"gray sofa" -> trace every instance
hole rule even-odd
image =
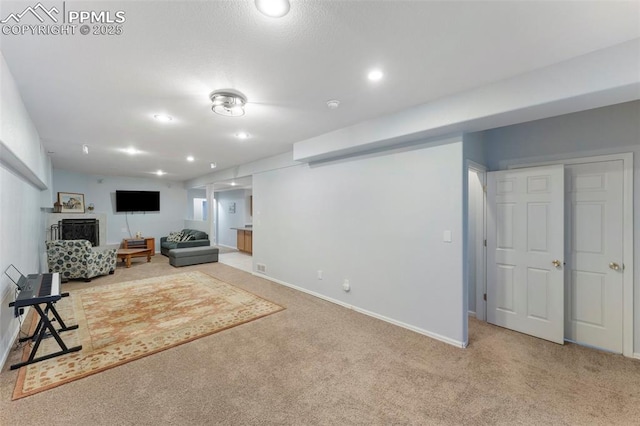
[[[161,253],[166,256],[169,256],[169,250],[175,249],[196,247],[205,246],[210,246],[210,241],[207,233],[201,231],[190,229],[183,229],[181,232],[184,234],[188,234],[193,236],[193,239],[189,241],[185,241],[177,242],[167,241],[167,237],[161,237],[160,243],[161,247]]]

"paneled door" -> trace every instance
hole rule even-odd
[[[564,246],[564,166],[558,165],[493,172],[488,172],[487,197],[487,321],[494,324],[561,344],[564,342],[564,275],[563,268]]]
[[[622,262],[623,244],[623,160],[613,160],[580,164],[566,165],[566,187],[567,228],[566,309],[565,336],[569,340],[620,353],[623,349],[623,266]]]

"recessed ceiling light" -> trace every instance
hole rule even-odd
[[[327,102],[327,107],[330,109],[336,109],[339,107],[340,103],[340,101],[338,100],[330,100],[328,101]]]
[[[169,122],[173,120],[173,119],[171,116],[163,114],[156,114],[153,116],[157,121],[162,122]]]
[[[244,132],[239,132],[238,134],[237,132],[235,136],[240,139],[248,139],[250,135],[248,133]]]
[[[82,148],[83,154],[88,155],[89,153],[89,149],[88,145],[84,144],[83,144]]]
[[[217,167],[217,163],[213,162],[210,163],[210,168],[213,169],[215,169]]]
[[[237,185],[235,181],[233,181],[229,184],[232,186],[236,186]]]
[[[258,10],[265,15],[270,17],[277,18],[285,16],[289,12],[290,8],[290,4],[288,0],[255,0],[255,3]]]
[[[383,77],[384,75],[382,71],[377,69],[370,71],[368,75],[368,79],[371,81],[380,81]]]
[[[159,170],[156,172],[154,173],[157,174],[159,176],[165,175],[167,173],[161,170]]]
[[[126,153],[130,155],[135,155],[140,153],[141,151],[138,150],[132,147],[124,149],[121,149],[121,151]]]
[[[192,156],[188,156],[186,159],[188,160],[186,161],[192,162],[196,159]]]

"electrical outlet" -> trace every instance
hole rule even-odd
[[[318,270],[317,273],[317,278],[318,280],[322,280],[323,278],[323,272],[322,270]]]
[[[350,283],[348,279],[344,279],[342,287],[345,292],[349,292],[350,290]]]

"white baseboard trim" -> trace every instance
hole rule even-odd
[[[217,246],[222,247],[228,248],[231,249],[238,250],[237,247],[234,247],[222,244],[216,244]]]
[[[475,318],[477,317],[476,312],[472,311],[468,311],[468,316],[471,317]]]
[[[636,359],[640,359],[640,353],[633,353],[632,357]]]
[[[18,336],[20,330],[19,327],[14,327],[14,332],[13,332],[10,340],[10,344],[6,347],[0,359],[1,360],[0,365],[1,368],[4,368],[4,366],[9,356],[11,349],[13,346],[13,344]]]
[[[254,272],[252,274],[279,284],[310,295],[355,311],[363,314],[389,323],[412,331],[459,348],[466,348],[468,343],[455,340],[427,330],[407,324],[379,314],[348,304],[344,302],[321,294],[283,281],[260,273]]]

